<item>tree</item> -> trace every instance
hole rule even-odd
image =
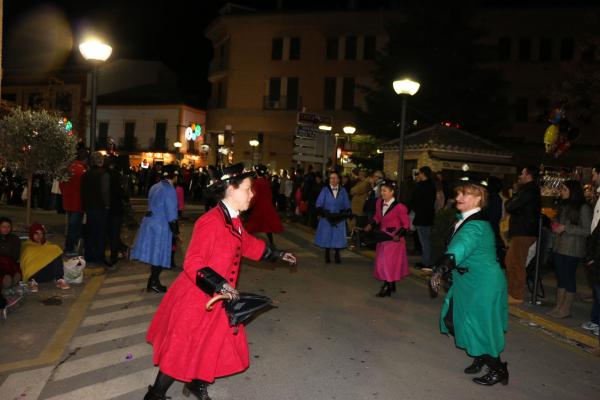
[[[499,72],[484,64],[489,57],[491,48],[482,42],[483,32],[471,24],[476,10],[465,2],[434,2],[426,0],[419,2],[410,2],[403,11],[404,21],[388,27],[389,41],[377,58],[374,73],[375,89],[363,88],[366,92],[367,112],[358,112],[357,118],[360,128],[377,136],[392,137],[397,135],[400,121],[401,99],[393,90],[392,82],[400,77],[408,75],[422,83],[419,92],[409,99],[407,121],[417,120],[419,127],[448,120],[459,124],[467,130],[488,137],[494,136],[507,126],[508,116],[508,105],[504,92],[507,86]]]
[[[26,223],[30,224],[31,214],[31,194],[33,174],[42,174],[53,177],[66,177],[68,165],[75,159],[77,140],[73,133],[68,131],[62,122],[62,118],[55,114],[44,111],[25,111],[16,107],[0,120],[0,157],[3,163],[21,175],[27,178],[27,192]]]

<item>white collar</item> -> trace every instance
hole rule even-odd
[[[395,200],[394,196],[393,198],[391,198],[389,202],[386,203],[384,200],[383,204],[384,202],[384,206],[390,206]]]
[[[226,200],[224,200],[222,201],[226,208],[231,218],[235,218],[239,216],[240,212],[236,210],[235,210],[228,204]]]
[[[335,191],[339,190],[339,186],[335,187],[331,187],[332,190],[337,190]]]
[[[482,210],[481,209],[480,207],[479,207],[477,207],[473,209],[466,212],[461,213],[463,218],[462,221],[466,220],[467,218],[476,213]]]

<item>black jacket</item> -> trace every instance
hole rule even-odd
[[[534,181],[524,184],[505,204],[505,210],[510,214],[509,231],[509,237],[520,236],[538,236],[539,215],[541,211],[541,199],[540,188]]]
[[[84,211],[95,210],[101,210],[108,209],[110,204],[110,183],[109,176],[104,169],[105,168],[94,166],[82,176],[81,187],[82,208]]]
[[[110,196],[109,206],[110,208],[110,215],[116,217],[122,217],[124,213],[124,205],[127,199],[126,193],[123,187],[122,180],[122,176],[119,172],[114,169],[108,168],[107,172],[109,176]]]
[[[600,224],[597,224],[591,236],[587,239],[586,254],[584,260],[584,264],[587,266],[590,262],[594,262],[588,266],[588,271],[592,284],[596,285],[600,285]]]
[[[436,188],[434,182],[430,179],[428,179],[417,183],[413,192],[409,205],[410,210],[415,213],[415,217],[413,221],[413,225],[424,226],[432,226],[434,221],[435,213]]]

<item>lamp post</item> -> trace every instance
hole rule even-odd
[[[393,82],[393,88],[397,95],[402,95],[401,127],[400,134],[398,168],[398,174],[397,181],[400,189],[404,178],[404,136],[406,113],[407,97],[416,94],[420,87],[420,83],[406,78],[401,80],[397,80]]]
[[[256,151],[260,143],[257,139],[253,139],[249,141],[249,144],[252,148],[252,161],[253,165],[258,164],[258,160],[256,158]]]
[[[79,45],[79,49],[83,57],[92,64],[92,80],[91,84],[92,88],[90,134],[90,149],[93,153],[95,149],[96,141],[96,128],[97,106],[97,82],[98,68],[99,64],[107,60],[110,56],[112,52],[112,47],[104,43],[97,39],[92,39],[84,42]]]

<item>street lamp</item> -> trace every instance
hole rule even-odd
[[[92,39],[84,42],[79,45],[79,49],[83,57],[88,61],[92,63],[92,92],[91,115],[90,138],[90,149],[92,152],[95,150],[96,132],[97,102],[97,85],[98,65],[108,59],[112,52],[112,47],[104,43],[97,39]]]
[[[249,145],[252,147],[252,163],[257,165],[258,161],[256,158],[256,150],[260,143],[257,139],[253,139],[249,141]]]
[[[356,132],[356,128],[354,126],[348,125],[343,127],[343,132],[348,135],[351,135],[355,133]]]
[[[400,134],[398,168],[398,186],[401,187],[404,176],[404,136],[406,113],[406,107],[408,95],[412,96],[417,93],[420,87],[420,83],[406,78],[407,79],[397,80],[393,82],[393,88],[397,95],[402,95],[401,127]]]

